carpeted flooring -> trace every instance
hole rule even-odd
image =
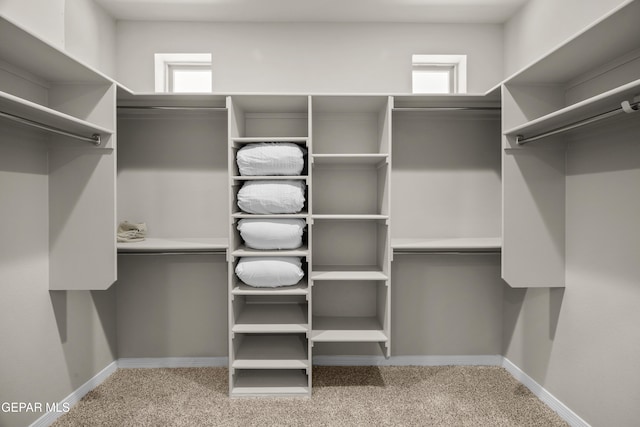
[[[503,426],[568,426],[563,420],[502,368],[481,366],[440,366],[436,367],[313,367],[313,398],[228,398],[228,370],[221,368],[120,369],[88,394],[66,414],[53,423],[53,427],[76,426],[262,426],[472,426],[476,427]]]

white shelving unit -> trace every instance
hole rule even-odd
[[[236,227],[240,218],[300,218],[309,223],[311,181],[307,154],[305,166],[300,176],[241,176],[236,163],[236,152],[247,144],[259,142],[288,142],[300,145],[309,153],[312,149],[309,128],[309,96],[269,96],[239,95],[228,97],[229,115],[228,167],[230,172],[229,181],[230,252],[228,268],[229,286],[229,374],[230,396],[311,396],[311,345],[308,338],[310,331],[310,295],[307,276],[296,285],[273,288],[259,288],[246,285],[235,275],[235,268],[239,259],[246,257],[292,256],[302,258],[305,273],[309,271],[308,264],[310,257],[311,233],[307,229],[302,247],[292,250],[257,250],[246,247]],[[303,180],[306,185],[306,206],[300,213],[261,215],[242,212],[237,204],[237,195],[244,182],[263,180]]]
[[[11,150],[10,144],[17,142],[23,146],[22,150],[46,158],[47,196],[30,207],[46,213],[48,238],[49,290],[100,290],[108,288],[116,280],[115,203],[115,83],[110,79],[3,17],[0,20],[0,64],[0,131],[3,135],[0,156],[6,155],[5,149]],[[29,214],[25,212],[19,219],[3,218],[9,222],[17,224]],[[33,229],[39,229],[36,223],[28,225]],[[91,238],[87,240],[87,230],[91,230]],[[16,165],[21,164],[21,159],[16,159]]]
[[[564,287],[566,278],[567,182],[567,165],[584,138],[585,132],[595,132],[609,120],[620,125],[640,116],[633,114],[620,113],[616,117],[581,127],[580,122],[620,108],[623,101],[633,101],[640,93],[638,50],[640,46],[640,29],[636,22],[640,9],[639,2],[632,2],[606,16],[547,55],[506,80],[503,87],[503,182],[503,231],[502,276],[513,287]],[[522,145],[518,144],[519,136],[532,141]]]
[[[118,242],[117,247],[118,253],[177,253],[200,252],[226,252],[229,245],[227,238],[157,238],[151,237],[139,242]]]
[[[313,96],[312,101],[313,131],[312,175],[313,181],[312,201],[313,241],[312,249],[313,259],[310,276],[313,291],[312,324],[311,340],[315,343],[379,343],[384,356],[390,357],[390,235],[389,231],[390,207],[391,131],[391,98],[382,96]],[[353,304],[331,304],[337,298]]]

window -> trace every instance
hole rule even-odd
[[[212,79],[211,54],[155,54],[155,88],[156,92],[189,92],[193,93],[208,92],[212,92]]]
[[[413,93],[466,93],[466,55],[412,55],[412,89]]]

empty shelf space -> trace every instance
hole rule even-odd
[[[117,247],[118,253],[149,253],[172,252],[180,253],[181,252],[225,252],[228,247],[228,238],[148,238],[143,241],[137,242],[121,242],[117,243]]]
[[[383,329],[378,319],[374,317],[314,317],[313,322],[311,336],[312,341],[317,342],[386,342],[388,338]]]
[[[392,238],[391,245],[394,251],[415,252],[494,252],[501,250],[502,242],[500,237],[482,237],[479,238]]]
[[[308,325],[307,306],[302,304],[270,304],[251,303],[245,304],[236,321],[231,332],[238,333],[300,333],[307,332],[309,328]]]
[[[113,134],[113,130],[105,128],[75,117],[41,105],[18,97],[5,92],[0,91],[0,112],[1,112],[47,126],[59,129],[63,131],[90,137],[94,134],[98,134],[104,136]]]
[[[373,281],[388,280],[388,276],[377,266],[314,266],[310,276],[312,280],[368,280]]]
[[[312,157],[312,162],[317,165],[376,165],[382,163],[388,163],[389,155],[385,154],[368,153],[366,154],[314,154]]]
[[[234,377],[234,383],[230,393],[232,397],[251,396],[307,396],[309,393],[309,380],[304,370],[255,370],[238,370]]]
[[[304,245],[299,248],[295,249],[287,250],[261,250],[248,248],[244,245],[240,245],[237,249],[232,252],[233,256],[241,257],[258,256],[289,256],[306,257],[309,253],[307,245]]]
[[[234,295],[262,295],[266,296],[289,295],[308,295],[308,284],[304,278],[302,281],[295,285],[273,288],[264,288],[254,287],[241,283],[236,283],[233,288],[231,293]]]
[[[242,337],[232,365],[233,368],[242,369],[307,369],[310,365],[308,354],[308,345],[305,336],[291,335],[250,335]]]

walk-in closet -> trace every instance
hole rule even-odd
[[[141,425],[430,425],[635,426],[639,418],[640,288],[640,1],[600,0],[580,3],[539,0],[472,0],[454,5],[433,0],[411,4],[395,0],[310,2],[103,0],[0,0],[0,334],[0,426]]]

